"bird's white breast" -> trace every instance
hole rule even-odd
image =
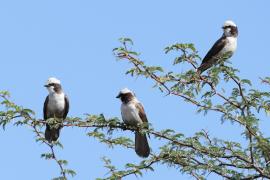
[[[135,127],[138,123],[142,123],[142,121],[139,115],[139,111],[136,107],[135,105],[136,103],[132,101],[126,104],[122,103],[121,108],[121,112],[123,121],[127,124],[130,125],[134,125]]]
[[[223,54],[227,53],[229,52],[234,53],[235,49],[236,51],[237,45],[237,38],[235,37],[227,37],[226,39],[226,43],[224,47],[221,52]]]
[[[65,94],[63,93],[58,94],[56,93],[51,93],[53,94],[49,94],[48,109],[51,111],[60,111],[64,110],[65,106]]]

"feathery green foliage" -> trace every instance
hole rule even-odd
[[[209,173],[213,173],[221,177],[228,179],[256,179],[261,178],[270,179],[270,144],[269,137],[265,137],[259,128],[259,122],[258,113],[270,113],[270,93],[259,90],[254,88],[250,80],[239,78],[239,70],[235,69],[228,61],[224,61],[208,70],[204,75],[199,75],[196,71],[201,60],[193,44],[175,44],[165,48],[165,53],[177,52],[178,56],[173,61],[172,66],[178,66],[184,63],[191,66],[186,71],[181,73],[170,71],[166,71],[160,66],[149,66],[139,58],[139,53],[132,50],[133,42],[130,38],[120,38],[121,46],[113,50],[117,59],[127,61],[132,67],[125,72],[133,77],[141,76],[149,79],[154,83],[154,87],[167,95],[171,95],[183,100],[197,107],[197,112],[206,115],[210,111],[219,112],[221,122],[229,121],[236,125],[240,126],[242,133],[238,136],[242,136],[246,143],[234,142],[223,139],[218,139],[210,136],[207,130],[202,130],[187,138],[183,133],[176,132],[172,129],[165,129],[157,132],[151,124],[148,130],[144,129],[145,125],[138,127],[142,133],[147,133],[152,137],[151,141],[158,141],[162,142],[160,146],[155,152],[151,152],[149,157],[137,164],[127,163],[122,170],[114,166],[109,158],[103,156],[104,167],[108,170],[106,178],[97,178],[98,180],[105,179],[111,180],[118,179],[131,175],[142,176],[144,173],[154,171],[155,164],[162,165],[177,169],[182,173],[188,174],[196,179],[206,179]],[[44,137],[43,128],[46,121],[34,118],[34,112],[30,110],[17,105],[10,100],[9,92],[1,91],[0,94],[0,125],[4,129],[12,125],[17,126],[24,126],[32,129],[36,137],[36,141],[44,144],[48,146],[49,152],[42,153],[41,157],[47,160],[53,160],[58,164],[60,172],[60,176],[53,179],[66,179],[75,175],[75,171],[65,168],[69,163],[65,160],[57,159],[54,148],[58,147],[63,148],[62,144],[59,141],[51,143],[47,142]],[[89,115],[85,118],[67,118],[63,124],[64,128],[72,127],[87,128],[87,135],[96,139],[100,142],[108,145],[108,147],[120,146],[123,148],[134,149],[134,142],[123,135],[119,137],[119,131],[135,131],[137,128],[127,126],[118,118],[107,118],[101,114],[99,115]],[[270,85],[270,78],[268,77],[260,80],[267,85]],[[57,123],[57,120],[52,119],[50,123]]]

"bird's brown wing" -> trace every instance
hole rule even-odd
[[[206,70],[215,64],[216,64],[220,57],[217,57],[217,56],[219,53],[224,47],[226,43],[226,37],[222,36],[224,37],[222,37],[217,41],[216,42],[208,52],[204,58],[199,68],[198,67],[198,72],[199,74]]]
[[[202,62],[203,63],[207,63],[208,60],[211,59],[219,53],[224,47],[226,43],[226,37],[222,36],[219,40],[217,40],[210,50],[208,52],[204,58]]]
[[[66,118],[69,111],[69,100],[67,96],[65,94],[65,105],[63,117],[65,119]]]
[[[145,113],[145,111],[141,103],[137,103],[136,106],[137,110],[138,108],[139,114],[139,115],[141,119],[144,123],[148,123],[148,121],[147,117]]]
[[[144,123],[146,123],[145,127],[148,129],[149,128],[148,121],[145,111],[141,103],[137,103],[136,106],[136,107],[139,111],[139,116],[143,122]],[[145,139],[145,143],[144,144],[146,145],[144,149],[148,152],[145,154],[148,154],[147,157],[149,154],[150,151],[149,146],[147,142],[146,135],[145,136],[144,134],[143,139]],[[150,138],[150,137],[149,133],[147,133],[149,138]],[[136,143],[136,140],[135,141]]]
[[[47,96],[44,103],[43,110],[43,114],[44,120],[48,119],[47,114],[47,107],[49,99],[49,96]]]

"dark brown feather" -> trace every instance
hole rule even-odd
[[[138,156],[143,157],[145,158],[149,156],[150,152],[150,148],[147,140],[146,134],[142,134],[139,132],[135,132],[135,151]]]
[[[43,114],[44,120],[48,119],[47,114],[47,107],[49,99],[49,95],[48,95],[45,100],[43,108]]]
[[[136,152],[138,156],[143,157],[145,158],[149,156],[150,152],[150,148],[148,143],[146,134],[143,134],[139,132],[135,132],[135,152]],[[135,107],[138,109],[139,115],[139,116],[143,122],[144,123],[148,123],[148,121],[145,111],[141,103],[136,103]],[[146,128],[148,129],[148,124],[147,124]]]
[[[65,119],[66,118],[69,111],[69,100],[67,96],[65,94],[65,105],[63,117]]]
[[[136,105],[136,107],[139,111],[139,115],[142,121],[144,122],[148,122],[147,115],[146,117],[145,111],[141,103],[136,103],[135,107]]]
[[[226,43],[226,37],[224,36],[222,36],[219,40],[215,42],[215,43],[212,47],[208,52],[204,58],[200,66],[197,71],[200,74],[215,64],[216,64],[220,57],[217,57],[217,55],[224,47]]]

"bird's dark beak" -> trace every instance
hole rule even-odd
[[[46,86],[46,88],[50,86],[48,85],[44,85],[45,88]]]
[[[116,97],[116,98],[120,98],[121,96],[120,92]]]

